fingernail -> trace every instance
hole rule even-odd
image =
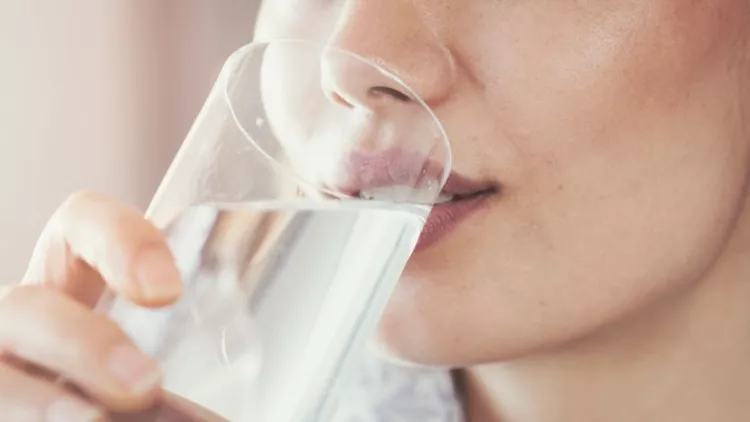
[[[137,257],[136,268],[136,275],[138,283],[142,293],[146,299],[159,301],[160,300],[169,300],[177,297],[180,293],[181,287],[180,280],[180,276],[174,265],[174,261],[170,253],[166,249],[158,248],[152,248],[143,252]]]
[[[48,408],[47,413],[46,421],[51,422],[97,422],[105,420],[103,414],[97,409],[70,398],[64,398],[55,402]]]
[[[108,366],[111,374],[127,386],[133,393],[143,393],[148,391],[157,387],[161,380],[161,372],[157,363],[134,348],[129,346],[121,346],[114,349],[109,358]]]

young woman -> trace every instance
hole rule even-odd
[[[750,2],[743,0],[504,0],[273,0],[265,3],[257,27],[257,39],[292,38],[322,39],[375,60],[399,75],[437,112],[452,142],[455,174],[464,180],[463,193],[476,193],[472,213],[430,246],[415,253],[381,323],[376,340],[382,352],[402,362],[456,370],[455,394],[441,394],[437,406],[453,407],[460,398],[463,420],[470,422],[677,422],[750,420],[750,213],[748,187],[750,176]],[[119,411],[146,407],[159,390],[158,366],[135,350],[111,322],[89,310],[105,284],[145,306],[171,303],[180,293],[180,281],[160,232],[131,208],[94,193],[73,195],[53,216],[34,253],[23,285],[8,289],[0,301],[0,344],[7,353],[0,370],[0,412],[6,420],[95,421],[92,405],[66,393],[44,375],[62,373],[100,404]],[[394,405],[371,420],[435,420]]]

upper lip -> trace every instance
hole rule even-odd
[[[392,149],[374,154],[359,152],[353,152],[348,155],[338,175],[338,180],[326,182],[327,188],[337,193],[352,197],[361,196],[363,192],[395,186],[410,188],[416,191],[430,189],[436,192],[439,184],[445,181],[440,194],[461,197],[465,197],[483,193],[491,193],[497,190],[495,184],[487,181],[478,181],[455,172],[446,174],[444,165],[431,157],[427,157],[423,154],[406,151],[402,149]]]
[[[417,189],[423,188],[428,183],[440,185],[446,177],[444,165],[434,158],[421,153],[395,148],[374,153],[370,152],[354,151],[347,154],[335,175],[335,180],[329,180],[323,181],[326,188],[335,192],[349,196],[355,196],[364,191],[395,186],[407,187]]]

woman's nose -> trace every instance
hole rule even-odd
[[[376,110],[396,104],[407,104],[419,99],[434,109],[448,97],[455,83],[456,71],[451,53],[436,35],[437,29],[429,26],[440,20],[428,15],[430,11],[438,8],[425,9],[428,13],[419,9],[415,2],[399,0],[353,0],[346,3],[339,18],[338,23],[328,43],[334,49],[323,59],[323,84],[329,98],[347,107]],[[343,55],[335,49],[351,52],[364,60],[341,59]],[[374,69],[365,62],[370,61],[401,81],[395,81],[385,73]]]

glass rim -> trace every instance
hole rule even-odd
[[[297,45],[310,47],[318,49],[322,52],[331,51],[350,57],[376,70],[382,75],[396,82],[402,88],[406,90],[406,94],[427,113],[438,131],[440,140],[436,140],[436,147],[441,148],[444,155],[444,161],[441,177],[437,181],[441,189],[446,183],[450,175],[453,160],[450,142],[445,128],[433,109],[400,77],[379,64],[356,53],[331,44],[310,40],[294,38],[277,38],[270,40],[253,41],[238,48],[227,60],[221,73],[222,79],[218,81],[219,87],[235,125],[245,139],[274,166],[278,167],[286,173],[292,173],[291,176],[302,186],[310,185],[295,171],[291,170],[283,163],[262,148],[241,122],[234,105],[229,90],[231,77],[237,74],[233,70],[238,68],[238,64],[244,59],[249,57],[253,52],[262,51],[270,46],[285,45],[293,46]],[[315,189],[326,195],[338,199],[359,199],[324,187],[316,186]],[[426,205],[428,204],[411,203],[415,205]]]
[[[210,201],[200,202],[184,208],[196,208],[209,207],[224,211],[239,211],[243,210],[254,211],[368,211],[406,212],[412,214],[416,211],[423,213],[429,211],[430,205],[402,202],[397,203],[381,200],[354,199],[350,200],[319,200],[303,197],[296,197],[285,199],[266,199],[242,201]]]
[[[184,213],[199,210],[205,210],[211,212],[235,211],[260,212],[303,212],[332,211],[336,212],[347,211],[362,211],[393,214],[404,214],[420,219],[425,222],[431,210],[432,205],[407,202],[393,202],[382,200],[348,199],[326,199],[322,200],[304,197],[293,197],[280,199],[264,199],[233,201],[203,201],[190,204],[172,207],[160,207],[160,209],[150,209],[147,213],[147,219],[162,229],[172,223],[176,217]]]

